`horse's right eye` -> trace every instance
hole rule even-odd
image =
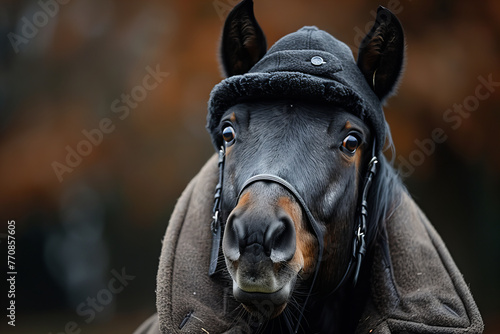
[[[352,135],[348,135],[343,141],[342,145],[343,149],[351,154],[352,154],[355,152],[359,145],[360,144],[358,139],[356,136]]]
[[[235,131],[232,126],[226,126],[223,130],[222,132],[222,136],[227,146],[232,145],[236,137]]]

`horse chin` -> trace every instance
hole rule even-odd
[[[253,316],[266,319],[271,319],[280,315],[286,307],[292,292],[295,281],[295,279],[292,279],[281,288],[274,292],[257,292],[253,291],[251,292],[241,289],[235,281],[233,281],[233,294],[236,300],[240,302],[247,311]]]
[[[249,305],[242,304],[246,311],[250,313],[251,315],[252,316],[262,320],[270,320],[275,318],[279,316],[287,306],[287,303],[284,304],[275,306],[274,305],[272,309],[268,311],[260,307],[257,307],[254,305],[249,306]]]

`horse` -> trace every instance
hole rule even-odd
[[[207,127],[217,153],[187,189],[179,201],[167,231],[158,275],[157,298],[158,314],[137,332],[276,333],[380,333],[402,332],[481,333],[483,325],[479,312],[465,283],[439,236],[408,192],[383,150],[394,148],[382,106],[398,85],[404,64],[405,40],[401,23],[388,9],[379,7],[374,25],[361,42],[356,63],[349,48],[329,34],[315,27],[305,27],[280,39],[268,50],[265,36],[255,17],[252,0],[243,0],[232,9],[224,24],[220,51],[222,68],[227,78],[213,88],[209,101]],[[210,225],[205,222],[209,206],[212,217]]]

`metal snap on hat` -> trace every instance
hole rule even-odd
[[[320,66],[326,62],[319,56],[313,56],[315,57],[311,58],[311,63],[316,66]]]

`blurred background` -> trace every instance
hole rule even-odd
[[[16,328],[7,326],[4,314],[0,326],[1,333],[58,333],[81,328],[82,333],[130,333],[155,310],[155,279],[162,238],[171,212],[181,191],[214,151],[205,129],[206,105],[211,88],[221,80],[217,57],[219,37],[224,18],[236,0],[165,0],[161,1],[75,0],[0,0],[0,231],[2,254],[6,254],[7,221],[16,221]],[[493,0],[473,1],[439,0],[325,1],[256,0],[255,12],[270,44],[305,25],[317,25],[350,45],[356,55],[360,41],[371,26],[379,3],[396,12],[406,30],[407,46],[406,71],[397,97],[390,99],[385,110],[396,147],[396,163],[414,197],[441,234],[470,287],[486,322],[486,333],[500,333],[500,210],[500,2]],[[2,283],[2,309],[8,306]],[[439,144],[432,140],[435,131],[441,133]],[[110,294],[109,282],[115,285]]]

